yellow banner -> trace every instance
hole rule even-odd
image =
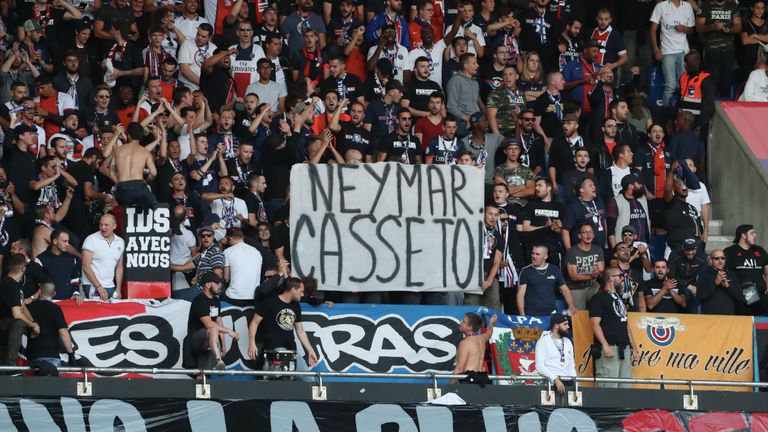
[[[632,364],[633,378],[656,378],[675,379],[750,382],[754,379],[753,326],[752,317],[703,315],[629,313],[628,323],[641,357]],[[573,318],[574,347],[578,375],[593,377],[593,366],[589,351],[593,341],[593,335],[587,311],[579,311]],[[702,387],[698,389],[751,391],[750,387]],[[658,385],[636,385],[637,388],[658,388]],[[683,388],[679,386],[666,386],[666,388]]]

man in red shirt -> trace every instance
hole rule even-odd
[[[35,85],[40,100],[36,102],[37,107],[36,114],[43,119],[43,127],[48,137],[60,131],[64,112],[69,109],[76,109],[75,104],[71,97],[66,93],[62,93],[55,90],[51,83],[51,78],[46,74],[41,74],[35,80]]]
[[[445,116],[444,99],[442,93],[436,92],[431,94],[428,100],[428,115],[419,119],[415,125],[414,134],[419,139],[422,144],[422,152],[426,152],[426,147],[433,138],[441,135],[444,130],[444,120]]]

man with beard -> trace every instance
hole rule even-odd
[[[566,206],[575,200],[578,192],[578,188],[582,180],[589,178],[597,185],[597,178],[589,171],[588,167],[590,164],[590,151],[586,148],[579,148],[575,150],[574,158],[575,167],[563,174],[563,185],[562,194],[558,200]]]
[[[77,183],[74,189],[73,199],[70,205],[70,209],[63,223],[75,234],[78,239],[84,239],[92,232],[92,226],[89,222],[88,212],[86,206],[98,201],[107,202],[111,202],[112,196],[98,191],[94,186],[95,180],[95,173],[103,159],[103,154],[97,149],[92,147],[88,149],[83,153],[83,157],[78,161],[70,164],[68,168],[69,173]]]
[[[597,41],[599,46],[599,50],[596,57],[596,62],[612,70],[616,70],[627,62],[628,58],[627,50],[625,49],[622,37],[611,25],[612,19],[611,11],[607,8],[602,8],[597,11],[596,20],[598,25],[591,34],[590,38]]]
[[[565,80],[564,91],[569,93],[571,99],[578,102],[584,114],[588,114],[591,110],[589,105],[588,96],[595,86],[598,72],[603,66],[595,60],[599,49],[597,41],[589,40],[584,42],[579,60],[575,60],[568,63],[563,67],[563,75]]]
[[[665,136],[664,128],[659,124],[653,124],[649,129],[648,138],[647,142],[643,145],[636,148],[633,160],[633,165],[639,173],[650,193],[649,197],[661,198],[665,196],[664,189],[667,180],[673,176],[670,172],[673,159],[666,147],[664,140]]]
[[[629,114],[629,105],[626,99],[621,98],[612,100],[609,105],[610,117],[616,121],[616,131],[615,140],[617,144],[627,144],[635,151],[641,143],[645,134],[638,131],[628,122]]]
[[[472,133],[463,139],[463,144],[466,151],[474,155],[476,161],[475,165],[485,170],[485,180],[486,192],[494,184],[494,171],[496,164],[496,155],[499,148],[504,145],[505,139],[503,136],[489,131],[489,125],[488,121],[483,113],[479,112],[470,117],[470,124]]]
[[[563,134],[555,138],[550,149],[550,157],[548,169],[548,174],[554,186],[553,191],[556,195],[560,195],[560,188],[564,185],[563,180],[563,174],[574,168],[575,164],[574,159],[576,151],[581,148],[585,148],[592,154],[592,147],[587,138],[579,134],[579,116],[575,113],[568,113],[563,117],[562,128]]]
[[[429,115],[428,107],[430,95],[441,92],[441,86],[430,79],[430,60],[426,57],[420,57],[414,61],[414,79],[411,79],[408,86],[408,90],[401,101],[401,105],[409,110],[417,119]]]
[[[409,53],[409,63],[411,71],[416,71],[416,61],[422,57],[426,57],[428,61],[429,79],[439,85],[442,83],[442,75],[443,56],[446,46],[445,42],[442,38],[435,42],[435,31],[433,27],[429,26],[423,26],[420,31],[421,37],[421,45],[412,49]],[[410,79],[411,72],[406,72],[406,80]],[[425,0],[427,4],[430,0]]]
[[[180,46],[178,61],[180,71],[179,80],[186,87],[193,91],[199,89],[201,73],[201,68],[207,58],[213,54],[217,47],[211,40],[213,33],[213,27],[205,21],[199,25],[193,38],[189,38]],[[183,4],[191,3],[196,4],[198,0],[186,0]]]
[[[579,34],[583,24],[580,19],[571,17],[563,28],[562,32],[555,38],[551,38],[543,48],[543,54],[545,72],[556,71],[562,72],[564,65],[572,61],[577,60],[582,50],[580,36]]]
[[[535,51],[540,52],[553,35],[553,25],[557,17],[548,9],[549,0],[535,0],[531,6],[520,13],[521,30],[520,37],[520,46],[525,48],[526,52]]]
[[[604,287],[598,294],[594,296],[589,305],[589,313],[591,326],[594,334],[595,344],[599,349],[600,355],[595,357],[596,376],[602,378],[630,378],[632,374],[632,361],[637,361],[641,355],[635,344],[632,334],[628,326],[627,311],[621,298],[617,291],[622,288],[622,272],[615,268],[609,268],[603,272]],[[598,383],[598,387],[626,387],[630,384]]]
[[[281,25],[282,33],[288,36],[288,49],[289,55],[297,54],[304,48],[315,48],[305,46],[305,40],[304,36],[307,29],[312,29],[315,31],[319,41],[319,49],[323,49],[326,45],[326,29],[325,24],[321,17],[313,12],[313,8],[314,4],[313,0],[297,0],[296,3],[297,8],[295,12],[285,17]]]
[[[60,132],[52,135],[48,141],[48,149],[52,149],[62,168],[66,169],[69,160],[75,162],[82,158],[84,147],[82,142],[76,134],[79,129],[79,111],[75,110],[69,110],[64,113],[62,123],[62,128]],[[57,151],[57,145],[61,147]],[[64,144],[57,144],[61,142]]]
[[[242,199],[235,197],[234,193],[235,189],[235,184],[231,177],[226,176],[221,178],[219,182],[219,193],[206,193],[202,195],[202,200],[210,205],[211,213],[219,217],[221,227],[227,229],[233,227],[240,228],[243,222],[247,223],[248,219],[248,209],[246,203]]]
[[[573,304],[579,309],[585,309],[588,302],[600,290],[600,285],[597,279],[605,268],[604,249],[593,244],[595,233],[593,225],[589,222],[583,222],[578,227],[577,236],[580,241],[567,251],[565,258],[568,284],[573,300]]]
[[[675,278],[683,285],[687,287],[689,292],[695,297],[697,293],[698,277],[702,270],[707,267],[707,258],[700,241],[694,238],[685,239],[680,251],[671,251],[669,258],[670,275]],[[688,311],[695,313],[696,311],[691,309],[689,304]],[[695,301],[691,301],[690,303],[695,303]]]
[[[428,101],[428,113],[425,117],[419,118],[415,124],[414,132],[417,137],[422,143],[422,151],[426,151],[426,147],[432,139],[440,135],[444,132],[444,120],[445,116],[444,101],[444,96],[442,92],[431,94]]]
[[[372,71],[376,68],[377,62],[381,59],[385,59],[393,66],[393,78],[402,82],[410,64],[408,60],[408,48],[397,43],[395,25],[388,24],[381,28],[381,36],[377,44],[369,48],[366,58],[367,60],[366,65],[368,72]]]
[[[655,313],[685,313],[688,294],[685,286],[675,279],[669,276],[668,262],[662,258],[656,258],[653,264],[653,277],[649,280],[643,283],[643,290],[647,311]]]
[[[487,110],[489,122],[491,130],[504,136],[510,138],[514,136],[516,131],[516,124],[526,107],[524,93],[516,89],[516,82],[518,78],[518,72],[514,66],[505,66],[503,70],[501,84],[496,88],[491,90],[487,97]],[[530,117],[534,118],[532,111]],[[532,121],[529,127],[533,127]]]
[[[217,371],[226,368],[222,358],[227,353],[224,336],[229,335],[235,343],[240,339],[238,333],[225,327],[222,320],[220,298],[223,279],[216,274],[209,272],[202,276],[200,280],[202,292],[194,298],[190,306],[188,321],[188,334],[189,342],[192,346],[192,353],[195,357],[195,367],[209,369],[212,363]]]
[[[339,101],[343,101],[347,99],[351,102],[355,101],[364,102],[364,98],[362,92],[362,82],[358,77],[346,71],[346,59],[342,56],[329,59],[328,64],[328,69],[331,75],[321,82],[320,92],[323,94],[331,90],[335,90],[338,94]]]
[[[379,143],[383,141],[383,137],[390,136],[397,130],[397,120],[398,114],[402,109],[400,101],[404,93],[404,88],[399,80],[389,80],[386,85],[384,94],[380,97],[374,97],[366,107],[364,122],[364,127],[371,132],[372,142],[375,148],[380,149]]]
[[[535,198],[528,201],[522,219],[522,231],[526,233],[522,236],[525,240],[525,256],[530,256],[532,245],[538,243],[546,245],[551,252],[550,258],[554,264],[559,264],[562,247],[560,237],[565,209],[562,203],[553,200],[551,181],[546,178],[538,178],[535,182]]]
[[[353,102],[349,104],[342,102],[342,106],[348,106],[349,121],[338,123],[338,117],[332,117],[331,122],[329,127],[332,131],[336,131],[336,144],[340,154],[345,154],[351,150],[359,151],[365,158],[365,162],[373,162],[374,157],[376,150],[371,143],[370,132],[363,126],[363,122],[365,111],[364,105],[359,102]]]
[[[50,77],[46,75],[40,75],[35,80],[35,85],[40,99],[37,103],[36,115],[43,119],[43,127],[48,137],[60,131],[64,113],[68,110],[76,107],[73,99],[67,94],[56,91],[52,86]]]
[[[218,47],[214,52],[212,56],[208,57],[202,66],[201,71],[200,89],[208,101],[212,112],[218,112],[222,106],[228,105],[234,103],[237,97],[237,93],[234,80],[231,75],[231,56],[237,53],[237,49],[232,49],[226,50]]]
[[[577,199],[570,203],[566,209],[565,217],[563,222],[562,239],[566,250],[570,249],[572,244],[575,244],[577,240],[575,233],[570,232],[586,222],[592,224],[595,234],[594,244],[602,248],[605,247],[607,239],[607,224],[605,207],[602,200],[597,196],[595,182],[589,178],[584,178],[579,186]]]
[[[572,343],[568,336],[570,326],[567,317],[558,314],[550,316],[550,330],[549,334],[543,334],[536,343],[535,350],[535,369],[541,375],[547,378],[550,384],[554,384],[557,392],[562,395],[565,394],[565,386],[560,377],[577,377],[575,366],[574,348]]]
[[[501,234],[496,228],[496,223],[499,216],[499,210],[495,204],[486,204],[484,211],[483,238],[482,244],[483,246],[483,275],[484,279],[481,286],[482,294],[476,294],[464,293],[464,305],[471,306],[475,306],[479,305],[496,310],[501,310],[499,286],[497,275],[503,260],[503,252],[504,248],[503,241]]]
[[[365,41],[371,45],[379,44],[380,38],[384,36],[386,26],[391,25],[395,33],[395,38],[400,46],[404,46],[406,50],[411,48],[411,44],[408,32],[408,24],[405,17],[400,15],[402,7],[402,0],[387,0],[385,10],[374,16],[369,22],[365,32]]]
[[[761,300],[751,305],[751,314],[764,316],[768,311],[768,293],[766,293],[766,280],[768,280],[768,255],[762,247],[757,245],[757,234],[753,225],[744,224],[737,227],[733,244],[724,250],[726,258],[727,268],[734,273],[742,284],[750,283],[754,285]]]
[[[237,157],[226,161],[227,170],[235,184],[235,196],[242,198],[247,194],[248,188],[248,179],[251,173],[255,172],[257,168],[254,162],[254,145],[250,142],[242,142],[237,150]]]
[[[58,74],[53,77],[52,82],[54,89],[59,92],[68,94],[74,101],[74,105],[81,110],[89,109],[94,102],[93,84],[89,77],[80,75],[78,71],[79,69],[79,59],[74,51],[70,50],[65,53],[63,63],[64,69]]]
[[[702,234],[701,229],[701,219],[697,210],[690,204],[685,201],[688,194],[688,189],[684,181],[678,178],[676,175],[670,174],[666,178],[664,199],[665,203],[664,214],[665,227],[668,233],[667,238],[667,244],[670,250],[674,250],[680,248],[684,240],[692,237],[701,239]],[[672,165],[672,172],[676,172],[679,168],[679,164],[676,160]]]
[[[646,301],[640,286],[643,283],[645,271],[651,272],[652,268],[649,259],[647,246],[638,243],[638,248],[634,248],[631,243],[621,242],[616,245],[613,249],[614,255],[616,259],[616,267],[620,270],[623,277],[621,289],[616,289],[627,310],[638,312],[646,312]],[[622,231],[631,233],[634,228],[630,226],[626,226]]]
[[[246,204],[248,211],[249,219],[248,223],[249,227],[248,231],[255,234],[260,223],[269,223],[266,212],[263,197],[267,187],[266,177],[262,174],[257,172],[252,172],[248,179],[248,191],[243,198]]]
[[[3,132],[7,134],[12,129],[13,125],[18,124],[18,119],[24,109],[22,105],[22,100],[28,95],[28,88],[26,84],[17,80],[10,85],[11,94],[11,98],[0,106],[0,126],[2,126]]]
[[[697,298],[701,306],[701,314],[734,315],[740,310],[748,309],[741,288],[740,282],[734,273],[727,268],[725,253],[720,249],[714,249],[709,256],[711,265],[702,270],[697,282]]]
[[[521,145],[521,157],[520,155],[521,164],[531,169],[535,175],[540,175],[544,171],[545,163],[545,142],[544,137],[535,131],[535,114],[532,109],[528,108],[521,112],[517,120],[518,124],[517,130],[517,138]]]
[[[509,201],[514,204],[523,207],[527,204],[527,199],[534,195],[535,184],[533,180],[534,176],[532,171],[528,168],[521,165],[519,159],[521,148],[520,143],[515,140],[510,140],[507,144],[504,153],[506,157],[506,161],[495,169],[494,174],[494,182],[497,184],[503,184],[507,186],[509,190]]]
[[[325,107],[325,112],[314,116],[311,129],[314,136],[321,136],[324,130],[328,129],[333,117],[339,117],[339,121],[349,121],[349,114],[343,113],[344,108],[340,102],[340,96],[336,89],[330,89],[323,96],[323,103]],[[335,146],[335,136],[332,140],[333,145]],[[339,130],[332,130],[332,132],[336,132]]]
[[[638,87],[639,83],[639,77],[640,69],[635,66],[630,69],[632,76],[631,80],[619,85],[615,85],[615,76],[613,70],[609,68],[602,68],[597,74],[597,80],[593,89],[588,95],[588,100],[591,111],[589,114],[589,122],[591,126],[590,134],[593,139],[597,138],[601,135],[600,125],[602,125],[605,119],[610,117],[611,113],[609,109],[611,102],[621,97],[626,97]]]
[[[237,149],[239,146],[239,137],[235,134],[233,129],[235,122],[235,112],[232,107],[226,106],[221,109],[217,126],[216,132],[208,136],[208,152],[221,147],[222,156],[226,160],[235,158]]]
[[[412,115],[407,111],[401,111],[397,117],[397,129],[393,135],[388,135],[384,137],[378,150],[378,161],[398,161],[407,164],[420,164],[422,160],[421,155],[421,145],[418,139],[411,132]],[[431,158],[426,161],[431,162]]]
[[[651,239],[650,222],[650,214],[644,186],[639,177],[630,174],[621,179],[621,192],[608,201],[606,212],[608,227],[608,245],[613,247],[622,241],[623,227],[631,226],[637,235],[637,240],[647,244]]]

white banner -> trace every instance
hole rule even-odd
[[[291,174],[291,203],[290,214],[292,266],[294,274],[300,277],[312,275],[317,278],[321,289],[345,291],[453,291],[478,292],[483,276],[483,265],[481,252],[484,185],[484,172],[474,167],[454,165],[404,165],[397,162],[354,165],[294,165]]]

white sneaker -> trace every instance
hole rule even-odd
[[[224,370],[225,368],[225,364],[222,360],[218,360],[214,368],[216,370]]]

